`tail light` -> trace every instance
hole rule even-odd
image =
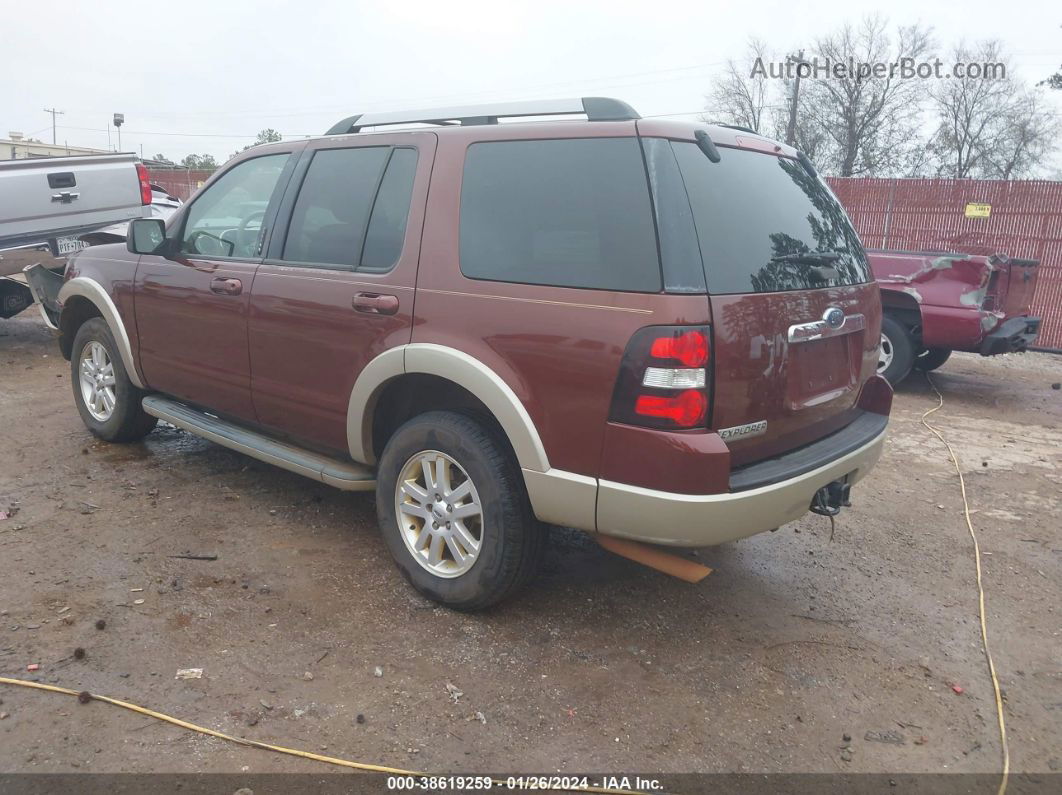
[[[709,402],[707,389],[711,362],[710,334],[708,326],[654,326],[640,329],[629,342],[622,361],[611,404],[610,420],[639,426],[673,430],[707,427]]]
[[[142,205],[150,205],[152,202],[152,191],[149,180],[147,168],[141,163],[136,163],[136,170],[139,182],[141,199]]]

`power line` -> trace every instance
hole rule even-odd
[[[725,63],[725,60],[691,65],[587,78],[582,78],[519,86],[510,86],[505,89],[488,89],[430,96],[372,101],[361,104],[352,110],[373,110],[375,106],[395,107],[453,100],[457,101],[502,93],[532,93],[537,91],[604,83],[606,87],[622,87],[626,85],[651,85],[669,80],[687,79],[697,75],[678,74],[645,82],[615,84],[615,81],[681,72],[710,69]],[[265,117],[278,117],[349,112],[353,109],[350,104],[301,108],[276,108],[265,112],[261,109],[188,111],[162,111],[136,110],[140,116],[202,116],[257,115]]]
[[[255,138],[258,133],[242,134],[218,134],[173,132],[143,131],[127,130],[126,134],[153,136],[182,137],[227,138]],[[99,128],[83,127],[60,125],[61,129],[98,132],[106,132],[107,128]],[[306,137],[313,134],[288,134],[286,137],[292,138],[299,137]]]
[[[226,133],[222,134],[148,131],[140,131],[128,130],[126,134],[149,136],[210,138],[237,138],[241,139],[256,138],[259,133],[238,134]],[[647,114],[641,118],[658,118],[700,115],[710,111],[706,108],[678,112]],[[282,138],[289,139],[319,137],[323,134],[319,132],[312,133],[290,133],[282,134]],[[99,128],[59,125],[60,129],[96,132],[105,132],[106,128]],[[782,106],[766,106],[770,107],[784,107]]]

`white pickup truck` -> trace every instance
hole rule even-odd
[[[115,224],[150,215],[152,192],[146,169],[134,154],[102,154],[0,161],[0,250],[48,244],[57,257],[83,247],[78,236]],[[0,318],[10,317],[26,308],[34,300],[26,284],[0,272]]]

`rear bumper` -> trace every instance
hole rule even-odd
[[[47,269],[39,262],[22,269],[35,301],[39,306],[43,318],[48,327],[54,331],[58,331],[58,320],[60,312],[58,301],[58,294],[64,282],[63,273]]]
[[[815,493],[826,484],[848,476],[848,483],[855,483],[868,473],[879,458],[884,445],[885,430],[871,440],[825,464],[787,479],[755,488],[722,494],[694,495],[666,492],[603,480],[599,481],[596,511],[596,525],[600,533],[656,544],[686,547],[710,546],[735,540],[779,527],[806,514]]]
[[[984,338],[979,351],[982,356],[988,356],[1006,353],[1025,351],[1035,340],[1038,334],[1041,321],[1039,317],[1031,317],[1024,316],[1011,318],[1005,321],[991,333]]]

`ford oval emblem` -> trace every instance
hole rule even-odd
[[[836,307],[830,307],[823,313],[823,320],[830,329],[838,329],[845,323],[845,315],[844,311]]]

